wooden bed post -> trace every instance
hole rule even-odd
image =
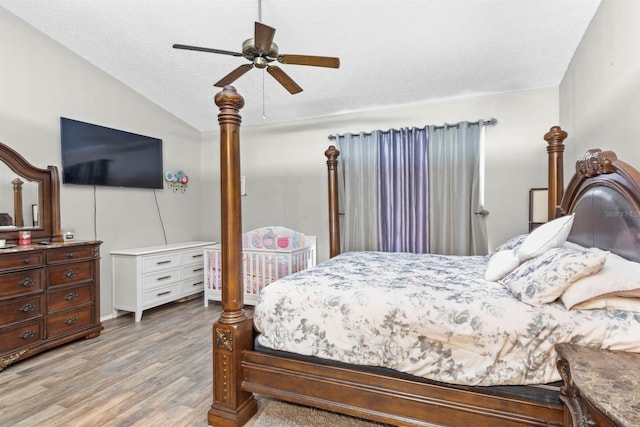
[[[244,99],[238,94],[233,86],[227,86],[215,96],[215,101],[220,110],[218,117],[220,128],[221,225],[222,306],[223,311],[218,321],[213,324],[213,402],[208,414],[208,423],[213,426],[234,427],[244,425],[257,411],[257,402],[252,393],[241,391],[242,375],[241,359],[243,350],[252,349],[252,320],[245,315],[244,310],[242,271],[242,237],[240,183],[240,160],[239,133],[241,118],[239,111],[244,105]]]
[[[556,209],[561,203],[564,191],[563,172],[563,154],[565,146],[563,142],[566,138],[569,135],[558,126],[552,126],[550,130],[544,137],[548,144],[547,148],[548,156],[548,219],[549,221],[555,218]]]
[[[325,152],[325,156],[327,157],[328,177],[329,228],[330,248],[330,258],[340,254],[340,237],[338,183],[338,177],[337,173],[338,159],[340,152],[335,146],[331,145]]]

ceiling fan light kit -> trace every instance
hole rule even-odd
[[[255,22],[254,38],[245,40],[242,46],[242,53],[218,49],[178,44],[174,44],[173,48],[244,57],[251,63],[240,65],[213,85],[217,87],[223,87],[232,83],[253,68],[264,69],[272,76],[288,91],[292,94],[300,93],[303,89],[279,67],[270,63],[277,62],[283,64],[314,66],[332,68],[339,68],[340,64],[339,58],[331,57],[303,55],[279,54],[278,47],[273,41],[275,29],[259,22]]]

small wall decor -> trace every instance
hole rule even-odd
[[[176,173],[168,170],[165,174],[165,179],[174,192],[186,192],[188,185],[189,177],[181,170]]]

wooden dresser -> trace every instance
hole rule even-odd
[[[16,361],[79,338],[96,338],[102,329],[99,314],[100,309],[99,296],[100,241],[57,243],[0,249],[0,369]]]

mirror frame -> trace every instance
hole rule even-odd
[[[4,162],[10,169],[22,178],[38,184],[38,195],[39,211],[38,226],[34,228],[28,227],[31,232],[31,242],[47,241],[60,242],[64,240],[62,235],[60,213],[60,182],[57,166],[49,166],[45,169],[36,167],[29,162],[20,154],[10,147],[0,142],[0,161]],[[8,243],[17,243],[19,228],[12,230],[0,230],[0,238],[6,239]]]

